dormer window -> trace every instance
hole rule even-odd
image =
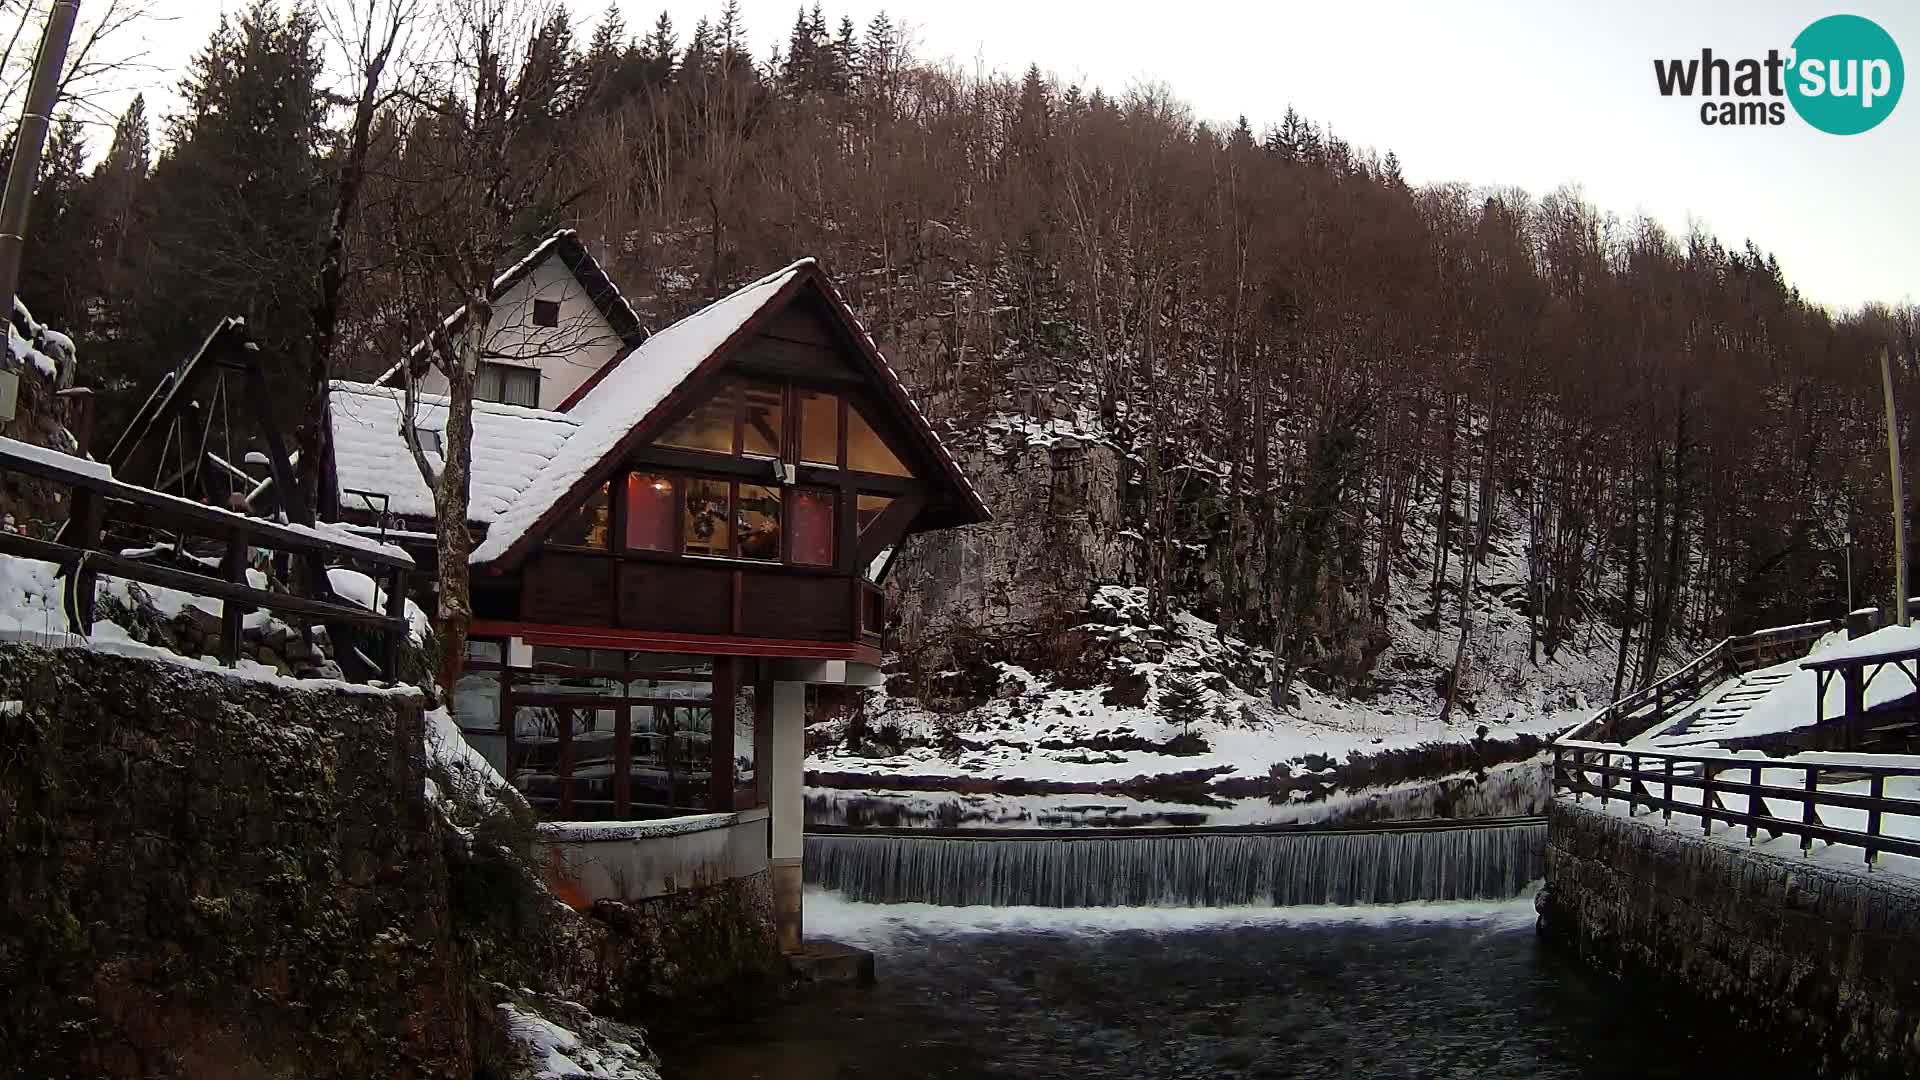
[[[443,432],[438,429],[421,427],[413,424],[411,432],[414,441],[423,453],[438,454],[444,456]]]
[[[559,324],[560,310],[559,300],[545,299],[536,299],[533,303],[532,318],[533,324],[540,327],[557,328]]]

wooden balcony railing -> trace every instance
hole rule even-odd
[[[1790,758],[1773,758],[1751,753],[1650,750],[1563,739],[1554,744],[1552,777],[1555,793],[1571,795],[1576,802],[1593,795],[1603,807],[1623,803],[1630,817],[1658,812],[1663,822],[1697,817],[1703,834],[1712,835],[1716,823],[1743,829],[1749,842],[1764,830],[1770,837],[1797,836],[1802,851],[1810,851],[1816,841],[1859,848],[1870,865],[1883,851],[1920,858],[1920,799],[1889,795],[1890,785],[1920,791],[1920,786],[1896,783],[1920,775],[1920,758],[1850,754],[1803,754]],[[1889,831],[1889,818],[1903,823]]]
[[[56,541],[0,531],[0,553],[57,564],[68,578],[66,609],[70,631],[90,636],[94,619],[95,581],[104,575],[221,600],[220,660],[229,667],[238,663],[244,615],[255,608],[298,617],[303,625],[318,623],[368,628],[384,636],[379,658],[367,658],[382,679],[398,677],[399,652],[409,630],[404,610],[407,576],[414,564],[404,552],[370,540],[233,513],[119,481],[103,465],[10,440],[0,438],[0,471],[26,475],[70,489],[69,518]],[[334,600],[273,592],[251,586],[246,578],[250,549],[257,547],[315,560],[364,564],[385,587],[384,612]],[[218,575],[136,560],[102,546],[108,522],[213,541],[222,555]],[[337,650],[350,647],[347,641],[335,640]]]

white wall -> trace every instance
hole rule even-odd
[[[587,378],[621,351],[621,340],[556,253],[551,255],[497,300],[488,342],[488,361],[538,369],[541,373],[539,408],[556,409]],[[536,299],[560,302],[559,326],[551,328],[533,324],[533,304]],[[445,377],[434,369],[419,382],[423,393],[444,394],[448,389]]]
[[[541,826],[535,842],[545,876],[556,895],[575,905],[603,899],[632,901],[763,872],[768,868],[768,815],[764,809],[631,823],[562,823]]]

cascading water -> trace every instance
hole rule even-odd
[[[1544,873],[1545,823],[1530,822],[1364,831],[1190,833],[1173,835],[993,838],[843,834],[809,835],[806,840],[804,865],[807,880],[858,901],[952,905],[1120,906],[1345,905],[1513,898]]]

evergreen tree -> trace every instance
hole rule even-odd
[[[834,59],[834,92],[842,96],[850,94],[859,78],[860,51],[855,24],[849,16],[843,15],[832,48]]]
[[[129,334],[101,361],[143,388],[184,359],[222,316],[243,315],[269,359],[268,370],[279,377],[287,367],[270,361],[292,355],[295,342],[305,332],[313,285],[311,269],[326,227],[326,188],[321,157],[332,141],[325,124],[326,103],[318,84],[323,65],[314,17],[302,8],[283,13],[271,0],[258,0],[237,17],[223,18],[180,86],[186,107],[170,126],[169,147],[154,169],[141,226],[149,253],[138,288],[108,301],[123,306],[120,321]],[[298,394],[275,395],[291,407]]]
[[[677,48],[677,40],[669,14],[663,10],[658,15],[654,26],[642,42],[639,54],[645,85],[657,90],[665,89],[673,80]]]
[[[1184,675],[1172,675],[1158,697],[1157,711],[1164,719],[1181,725],[1182,734],[1185,735],[1190,724],[1203,718],[1206,713],[1203,689],[1197,679]]]
[[[24,240],[18,294],[40,322],[59,328],[78,329],[88,294],[93,290],[94,267],[82,240],[91,230],[91,202],[85,190],[83,133],[77,121],[65,116],[56,118],[44,150]]]

